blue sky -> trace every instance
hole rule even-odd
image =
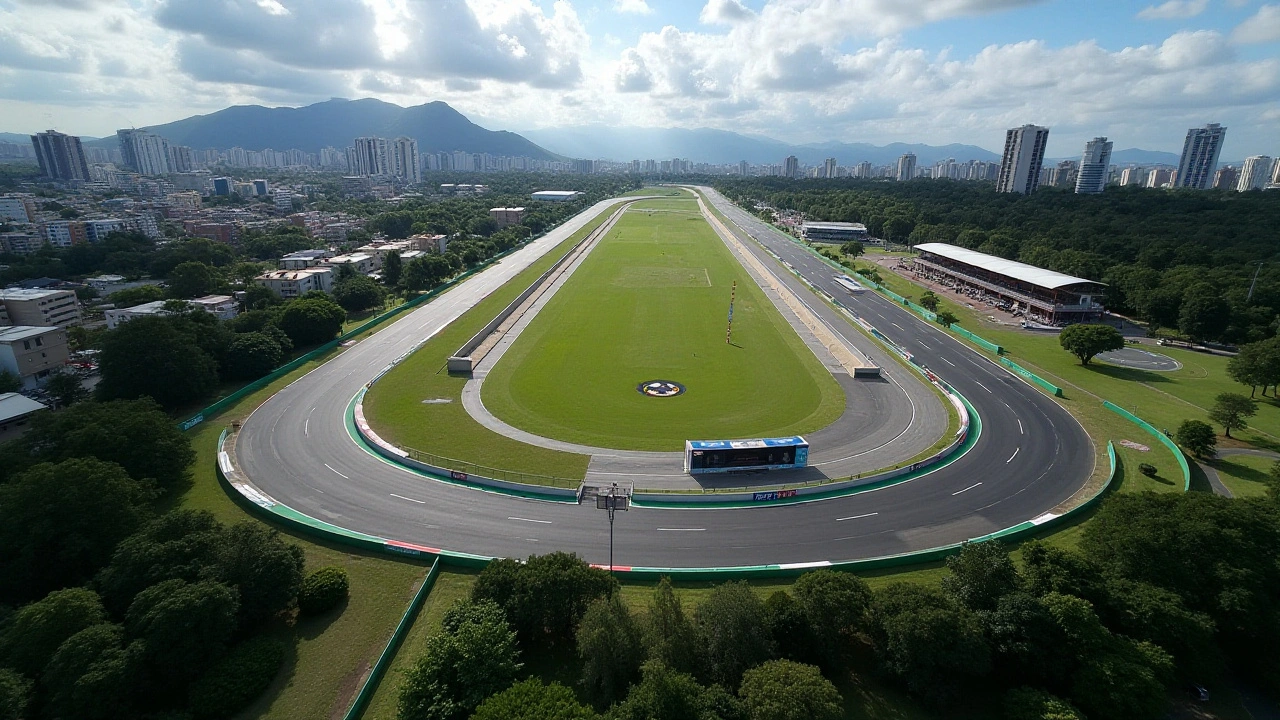
[[[334,97],[375,97],[405,105],[442,99],[488,127],[514,130],[587,124],[728,129],[790,141],[971,143],[999,150],[1005,128],[1030,122],[1051,126],[1049,154],[1072,155],[1094,135],[1108,135],[1117,145],[1178,152],[1186,128],[1216,121],[1229,127],[1224,158],[1280,153],[1280,0],[1170,0],[1152,3],[1008,0],[315,0],[0,0],[0,130],[28,132],[49,127],[89,135],[104,135],[119,127],[160,123],[234,104],[298,105]]]

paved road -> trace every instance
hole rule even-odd
[[[849,303],[931,365],[969,397],[982,415],[985,430],[973,452],[944,469],[910,482],[849,497],[805,504],[726,510],[633,510],[617,520],[615,562],[620,566],[695,567],[847,560],[907,552],[976,537],[1037,517],[1070,497],[1090,474],[1095,459],[1090,441],[1076,421],[1049,399],[895,305],[867,292]],[[355,392],[389,362],[460,314],[585,222],[582,216],[342,353],[272,397],[245,421],[235,449],[242,470],[261,490],[294,509],[336,525],[398,540],[484,555],[518,557],[555,550],[573,550],[595,564],[608,561],[608,529],[605,514],[590,507],[522,500],[431,481],[378,460],[351,443],[342,416]],[[721,208],[813,280],[826,287],[833,272],[794,244],[720,201]]]
[[[1219,474],[1214,466],[1206,462],[1196,461],[1209,482],[1211,487],[1216,494],[1230,498],[1234,496],[1230,489],[1222,482]],[[1280,453],[1265,450],[1244,448],[1219,448],[1216,453],[1216,458],[1221,459],[1232,456],[1243,455],[1260,457],[1280,461]]]

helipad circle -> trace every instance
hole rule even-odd
[[[685,386],[677,382],[665,380],[651,380],[640,383],[637,387],[637,391],[647,396],[661,398],[678,396],[685,392]]]
[[[1097,356],[1098,359],[1114,365],[1129,368],[1161,372],[1169,372],[1178,370],[1182,368],[1181,363],[1169,356],[1134,347],[1127,347],[1120,350],[1102,353]]]

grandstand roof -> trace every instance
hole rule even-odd
[[[1055,289],[1083,283],[1105,285],[1096,281],[1064,274],[1030,265],[943,243],[924,243],[913,246],[917,251],[929,253],[1028,283],[1046,289]]]

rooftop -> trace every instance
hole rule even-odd
[[[1099,282],[1069,275],[943,243],[924,243],[913,246],[917,251],[929,253],[995,273],[1050,290],[1084,283],[1103,285]]]
[[[861,223],[839,222],[803,222],[803,228],[827,229],[866,230],[866,226]]]
[[[61,330],[56,327],[34,326],[9,326],[7,327],[0,327],[0,343],[9,343],[24,339],[42,336],[51,332]]]
[[[37,300],[65,293],[71,293],[71,290],[22,288],[6,288],[0,291],[0,300]]]
[[[331,273],[331,269],[327,267],[313,267],[296,270],[280,270],[270,271],[259,276],[254,279],[261,280],[268,279],[291,280],[295,280],[316,274]]]
[[[0,424],[47,408],[44,404],[17,393],[2,393],[0,397]]]

